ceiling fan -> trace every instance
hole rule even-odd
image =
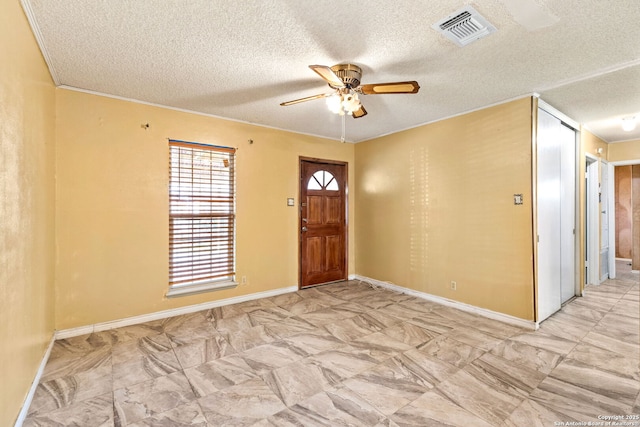
[[[326,98],[327,104],[331,111],[342,116],[350,115],[354,118],[361,118],[368,113],[360,102],[358,95],[391,94],[408,94],[417,93],[420,87],[416,81],[380,83],[361,85],[362,69],[356,65],[347,63],[348,64],[338,64],[330,67],[322,65],[310,65],[309,67],[321,77],[335,91],[328,93],[320,94],[281,103],[281,107],[321,98]]]

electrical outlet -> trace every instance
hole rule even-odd
[[[242,286],[247,285],[247,278],[246,276],[242,276],[241,280],[241,284]]]
[[[455,291],[456,289],[457,291],[457,282],[455,281],[451,281],[450,285],[450,289]]]

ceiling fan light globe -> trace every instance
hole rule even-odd
[[[327,106],[332,113],[338,114],[342,108],[341,102],[341,98],[339,95],[335,94],[326,98],[326,102]]]
[[[344,96],[344,101],[343,99],[342,105],[345,111],[352,113],[360,108],[360,103],[357,94],[348,94]]]

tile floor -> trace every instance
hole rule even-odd
[[[640,415],[639,277],[624,263],[619,263],[619,278],[587,289],[585,297],[575,299],[533,332],[358,282],[345,282],[108,331],[57,341],[33,400],[25,426],[389,426],[552,426],[559,421],[598,421],[598,415]]]

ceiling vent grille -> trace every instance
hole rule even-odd
[[[471,6],[467,6],[432,25],[433,28],[458,45],[462,47],[472,42],[488,35],[496,31],[496,28],[483,17]]]

